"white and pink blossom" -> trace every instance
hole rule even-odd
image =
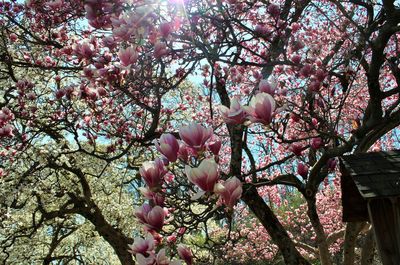
[[[268,81],[267,79],[261,79],[259,85],[259,92],[262,92],[270,94],[272,97],[275,93],[275,91],[277,87],[277,82],[274,78],[272,81]]]
[[[214,131],[210,128],[203,127],[202,125],[195,123],[191,123],[190,125],[184,126],[179,130],[179,134],[184,143],[197,151],[203,150],[208,139],[212,136],[213,132]]]
[[[181,245],[178,245],[177,249],[179,257],[185,261],[187,265],[192,265],[193,263],[193,256],[191,250],[186,246],[179,244]]]
[[[237,124],[241,124],[245,122],[246,120],[247,114],[240,104],[238,100],[236,99],[232,99],[231,102],[230,108],[227,107],[223,105],[219,106],[219,109],[221,113],[223,119],[225,123],[234,125]]]
[[[118,56],[122,65],[126,67],[127,67],[135,63],[137,63],[136,62],[138,58],[138,54],[134,48],[132,47],[127,47],[126,49],[122,49],[118,52]]]
[[[164,176],[167,172],[167,171],[162,160],[158,158],[154,161],[148,161],[144,162],[142,166],[139,170],[140,175],[141,175],[145,182],[149,187],[151,189],[159,187],[161,184]]]
[[[228,208],[232,209],[233,207],[241,196],[242,194],[242,184],[240,180],[236,177],[232,177],[221,183],[219,183],[216,189],[216,193],[218,193],[221,197],[223,204],[227,206]]]
[[[155,145],[158,151],[164,155],[170,162],[174,162],[177,160],[178,156],[179,148],[180,150],[179,144],[177,140],[172,134],[166,133],[161,136],[159,142],[155,141]]]
[[[205,192],[212,192],[216,183],[217,183],[219,176],[218,165],[214,160],[210,159],[204,159],[197,168],[192,168],[188,166],[185,167],[185,171],[189,181],[197,186]]]
[[[261,123],[265,125],[267,125],[271,123],[274,112],[276,108],[275,100],[273,99],[271,95],[263,92],[259,93],[254,97],[252,99],[249,106],[245,107],[244,107],[248,115],[249,120],[254,123]]]
[[[213,135],[211,139],[207,142],[207,149],[211,151],[215,156],[218,156],[220,150],[222,145],[221,139],[217,136]]]
[[[145,239],[138,237],[134,238],[134,242],[132,245],[128,245],[129,247],[128,251],[133,254],[141,253],[141,254],[145,255],[149,254],[150,251],[154,250],[155,245],[154,242],[154,237],[150,234],[149,233]]]
[[[144,224],[149,230],[156,231],[160,231],[164,225],[165,213],[164,209],[158,205],[153,207],[147,204],[144,204],[140,207],[136,208],[135,213],[136,216],[142,224]]]

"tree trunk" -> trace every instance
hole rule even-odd
[[[133,265],[135,264],[133,260],[132,256],[128,251],[128,244],[132,244],[133,242],[132,238],[127,237],[120,231],[109,224],[104,217],[101,212],[99,208],[95,205],[91,205],[90,210],[85,211],[84,216],[86,218],[94,225],[95,229],[111,246],[114,250],[120,261],[122,265]]]
[[[361,254],[361,265],[372,265],[373,263],[375,251],[375,244],[372,226],[367,233],[363,246]]]
[[[243,194],[242,198],[244,202],[245,202],[260,221],[271,237],[274,243],[276,243],[284,259],[286,265],[311,265],[307,260],[302,257],[295,247],[294,242],[290,238],[285,229],[272,211],[260,196],[257,191],[255,187],[249,187]]]
[[[317,211],[315,202],[315,198],[313,199],[307,199],[308,210],[307,213],[313,227],[314,231],[316,234],[316,239],[319,252],[320,261],[321,265],[332,265],[332,264],[329,251],[329,246],[327,242],[327,237],[324,230],[319,218]]]
[[[345,238],[344,242],[343,265],[354,265],[355,257],[355,246],[356,240],[358,235],[362,229],[365,223],[363,222],[348,222],[346,226]]]
[[[283,226],[273,212],[258,193],[256,188],[253,185],[245,189],[242,195],[242,199],[249,207],[270,235],[273,241],[278,247],[284,259],[286,265],[311,265],[297,250],[294,243],[291,239]],[[230,173],[234,176],[241,176],[241,167],[243,144],[242,138],[243,136],[243,126],[230,126],[228,127],[231,138],[231,150],[232,148],[231,156]],[[225,94],[224,93],[221,97],[222,100]]]

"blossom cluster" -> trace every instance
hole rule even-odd
[[[137,238],[131,247],[130,252],[136,255],[136,259],[139,264],[175,264],[174,262],[168,263],[163,249],[156,254],[154,244],[154,235],[161,231],[166,221],[166,217],[170,214],[167,208],[163,208],[165,204],[166,189],[163,186],[164,182],[174,180],[166,176],[170,174],[167,168],[171,163],[184,163],[187,180],[199,189],[198,193],[191,199],[196,199],[204,195],[209,196],[216,194],[230,212],[242,194],[242,183],[238,178],[232,177],[224,181],[220,179],[220,172],[216,161],[222,144],[218,137],[214,135],[213,130],[196,123],[194,123],[181,127],[179,131],[180,140],[179,142],[173,134],[167,133],[163,134],[155,144],[156,148],[163,156],[152,161],[144,162],[139,172],[146,185],[140,189],[142,194],[149,202],[135,209],[135,215],[139,221],[150,234],[146,239]],[[192,255],[190,250],[181,245],[178,248],[178,255],[188,264],[192,264]],[[203,156],[207,151],[215,158]],[[198,166],[196,166],[190,161],[197,161]]]
[[[237,124],[242,124],[249,120],[252,123],[260,123],[266,125],[270,124],[275,113],[276,109],[276,103],[273,97],[275,90],[277,86],[276,82],[269,82],[265,79],[262,79],[259,84],[257,93],[251,100],[248,106],[242,106],[237,99],[232,99],[231,102],[230,108],[222,105],[220,109],[223,119],[225,123],[234,125]]]
[[[13,126],[9,123],[14,119],[14,115],[7,107],[3,107],[0,111],[0,138],[3,137],[10,137],[14,136],[13,131]]]

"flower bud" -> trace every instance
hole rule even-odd
[[[193,263],[193,256],[190,249],[187,247],[183,245],[179,245],[177,249],[179,257],[185,261],[187,265],[192,265]]]
[[[165,156],[170,162],[174,162],[177,160],[178,156],[179,148],[179,144],[176,138],[171,134],[163,134],[160,138],[159,143],[156,141],[155,143],[157,150]]]
[[[297,172],[299,175],[303,177],[303,179],[306,179],[308,174],[308,170],[309,170],[307,166],[302,163],[299,163],[297,167]]]

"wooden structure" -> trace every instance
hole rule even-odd
[[[390,152],[385,152],[367,153],[342,157],[341,161],[342,179],[341,178],[342,189],[343,220],[347,222],[362,221],[370,221],[372,224],[381,260],[384,265],[400,265],[400,151],[392,151]]]

